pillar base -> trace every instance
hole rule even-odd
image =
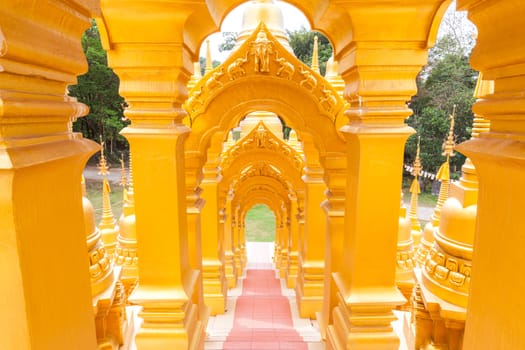
[[[296,296],[300,317],[305,318],[316,319],[316,314],[322,310],[324,291],[323,292],[324,278],[324,261],[313,261],[304,263],[302,265],[298,275],[296,289]]]
[[[203,284],[204,302],[209,307],[211,316],[224,313],[226,308],[227,288],[227,282],[225,277],[223,264],[217,260],[204,260],[202,265],[203,267]]]
[[[295,289],[296,287],[297,278],[298,274],[298,253],[297,251],[293,251],[289,253],[289,260],[288,267],[286,272],[286,276],[287,288],[291,289]]]
[[[279,269],[279,277],[281,278],[285,278],[286,276],[286,272],[288,268],[289,261],[288,250],[286,249],[282,249],[281,252],[281,263]]]
[[[403,304],[407,301],[395,287],[375,288],[364,288],[360,290],[355,289],[349,292],[345,290],[338,274],[334,274],[334,279],[338,289],[338,304],[333,311],[333,325],[328,326],[326,336],[326,350],[398,350],[400,341],[392,327],[391,322],[397,319],[392,310],[397,306]]]
[[[276,270],[279,270],[281,267],[282,262],[281,259],[281,250],[280,245],[276,244],[275,243],[274,248],[273,260]]]
[[[139,317],[143,319],[143,323],[135,336],[136,349],[147,350],[166,349],[170,348],[195,350],[203,348],[205,336],[205,330],[202,323],[198,318],[198,307],[194,304],[190,303],[183,289],[179,288],[157,288],[139,285],[134,291],[130,298],[130,302],[142,306],[143,310],[139,313]]]
[[[227,287],[230,289],[235,287],[237,282],[237,276],[236,267],[234,259],[234,253],[231,251],[226,251],[225,254],[225,277],[227,281]]]
[[[234,260],[236,276],[238,278],[242,277],[243,273],[243,269],[242,262],[241,252],[240,248],[236,248],[235,251],[234,256]]]

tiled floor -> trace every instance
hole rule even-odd
[[[271,262],[273,251],[273,243],[247,243],[248,264],[245,275],[240,279],[236,288],[228,291],[228,299],[227,310],[225,314],[210,318],[207,330],[208,336],[205,348],[209,350],[221,349],[228,350],[239,349],[246,350],[255,349],[272,350],[277,349],[300,350],[317,350],[324,349],[318,330],[314,321],[307,320],[298,318],[294,292],[286,288],[278,278]]]

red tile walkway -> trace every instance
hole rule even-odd
[[[280,282],[275,276],[275,270],[266,270],[248,269],[246,273],[246,277],[243,283],[243,293],[238,298],[236,303],[233,328],[223,345],[224,350],[240,349],[245,350],[255,349],[266,350],[284,349],[291,350],[307,350],[308,346],[294,328],[292,318],[289,301],[281,292]]]

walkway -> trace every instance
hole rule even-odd
[[[210,350],[220,349],[229,350],[237,349],[246,350],[254,349],[271,350],[277,349],[298,350],[319,350],[324,349],[315,321],[298,318],[294,291],[286,288],[283,282],[276,278],[276,273],[271,262],[273,243],[256,243],[252,242],[247,244],[248,265],[245,275],[238,282],[238,287],[228,291],[227,313],[210,318],[207,330],[208,336],[205,349]]]

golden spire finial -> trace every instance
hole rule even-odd
[[[421,226],[418,217],[417,213],[418,201],[418,196],[420,192],[420,187],[418,178],[421,174],[422,168],[420,158],[420,136],[418,136],[418,142],[417,146],[416,157],[413,164],[413,169],[411,173],[414,177],[410,188],[411,196],[411,202],[410,206],[409,217],[413,231],[421,231]]]
[[[197,83],[202,77],[201,70],[201,66],[199,61],[193,63],[193,73],[188,82],[187,87],[188,91],[190,91],[194,88]]]
[[[102,138],[100,135],[101,143],[101,154],[98,166],[99,171],[98,174],[101,175],[105,176],[109,173],[109,169],[104,153],[105,142],[101,140],[103,139]]]
[[[420,157],[420,136],[418,136],[418,141],[417,145],[416,156],[413,165],[413,169],[411,174],[416,178],[420,176],[421,174],[422,167]]]
[[[316,34],[314,37],[314,42],[312,56],[312,60],[311,69],[319,74],[320,74],[319,64],[318,47],[318,37]]]
[[[121,176],[120,185],[125,188],[127,184],[127,174],[126,172],[124,160],[122,156],[121,156],[120,160],[121,166]]]
[[[210,41],[208,38],[206,41],[206,57],[205,74],[206,74],[213,70],[213,67],[211,55]]]
[[[456,105],[454,104],[452,113],[450,116],[450,126],[448,135],[443,145],[443,151],[442,155],[443,155],[447,157],[447,163],[451,157],[455,155],[454,148],[455,144],[454,139],[454,130]]]
[[[123,210],[123,215],[126,216],[131,215],[129,214],[134,214],[134,186],[133,182],[132,155],[130,150],[128,164],[129,162],[129,171],[128,169],[129,176],[128,183],[128,187],[126,191],[126,199],[124,203]]]

